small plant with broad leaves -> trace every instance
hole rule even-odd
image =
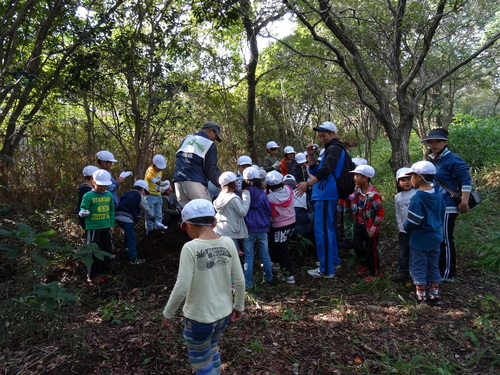
[[[57,305],[64,301],[68,301],[72,302],[76,300],[75,294],[68,293],[66,288],[62,287],[57,281],[54,281],[49,284],[36,284],[33,288],[33,293],[36,302],[42,304],[46,310],[50,310],[54,309]]]

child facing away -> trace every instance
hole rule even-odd
[[[96,243],[100,250],[111,253],[112,249],[112,234],[114,230],[115,210],[113,198],[112,194],[107,189],[112,183],[110,173],[105,170],[99,169],[93,173],[93,184],[94,188],[83,196],[79,214],[80,217],[85,217],[86,239],[86,244]],[[104,256],[102,260],[94,256],[92,266],[88,270],[88,278],[90,282],[97,283],[104,282],[106,278],[109,278],[111,272],[110,267],[110,256]]]
[[[172,329],[174,314],[184,299],[183,313],[184,317],[184,329],[183,333],[188,350],[188,360],[196,374],[222,374],[222,366],[218,346],[223,332],[229,321],[234,322],[238,321],[242,318],[244,307],[245,283],[243,273],[234,242],[230,238],[217,235],[212,229],[216,226],[214,209],[210,201],[203,199],[194,199],[185,205],[182,212],[182,221],[181,228],[186,230],[192,240],[186,243],[181,250],[179,268],[177,280],[163,312],[162,324],[168,328]],[[233,302],[232,282],[234,286],[234,300]]]
[[[215,216],[217,221],[214,231],[221,236],[226,236],[232,238],[235,242],[236,247],[238,248],[238,240],[243,239],[248,237],[248,231],[244,219],[250,207],[250,194],[247,190],[243,190],[240,198],[236,193],[236,175],[232,172],[223,172],[219,178],[219,183],[221,186],[221,191],[218,197],[213,203],[214,207],[217,212]]]
[[[403,227],[410,237],[410,270],[416,289],[415,298],[418,303],[426,302],[431,305],[441,305],[442,301],[439,294],[439,285],[442,280],[439,268],[440,246],[443,236],[443,221],[445,216],[446,204],[441,194],[435,190],[431,183],[436,173],[436,167],[429,161],[420,161],[412,165],[407,175],[411,175],[411,181],[414,187],[418,189],[412,198],[408,210],[408,215]]]
[[[349,172],[354,174],[354,179],[356,186],[355,191],[349,197],[353,214],[354,221],[353,242],[352,246],[357,255],[362,259],[362,266],[356,272],[361,275],[370,274],[363,280],[368,281],[373,281],[375,276],[380,276],[378,247],[379,228],[384,216],[384,209],[382,205],[382,199],[378,191],[372,186],[371,181],[376,171],[370,165],[359,165],[354,170]]]
[[[243,172],[243,181],[242,188],[250,193],[250,206],[247,214],[244,219],[248,230],[248,238],[243,239],[244,263],[244,272],[246,288],[253,288],[254,246],[256,241],[264,272],[264,281],[271,284],[273,280],[271,261],[269,254],[268,241],[268,234],[270,226],[271,207],[266,194],[262,189],[262,184],[259,171],[254,167],[248,167]]]
[[[87,192],[91,191],[93,187],[92,183],[93,177],[93,173],[99,169],[98,167],[90,165],[83,168],[82,172],[84,179],[84,183],[78,186],[78,197],[76,209],[77,216],[81,227],[85,230],[85,218],[78,215],[83,197]]]
[[[155,218],[153,219],[146,218],[146,233],[147,233],[155,228],[155,223],[162,222],[162,200],[160,188],[162,180],[162,170],[166,168],[166,162],[164,157],[159,154],[155,154],[152,160],[152,163],[146,171],[144,179],[148,184],[149,195],[147,197],[147,202],[151,210],[153,211]]]
[[[284,271],[286,283],[294,284],[295,280],[288,247],[289,241],[294,229],[296,220],[294,205],[294,194],[292,189],[288,186],[283,184],[283,176],[277,171],[272,171],[267,173],[266,178],[268,197],[271,207],[271,223],[269,244],[270,250],[271,262],[279,264],[280,269]]]
[[[410,171],[410,168],[405,167],[399,169],[396,174],[396,185],[398,193],[394,196],[396,219],[399,231],[398,233],[399,253],[399,268],[398,275],[394,280],[402,280],[409,279],[410,277],[409,265],[410,255],[409,234],[404,230],[403,226],[408,214],[408,209],[411,200],[417,191],[413,186],[409,175],[405,175]]]
[[[115,219],[119,226],[123,229],[130,262],[131,265],[141,265],[145,260],[138,257],[136,246],[135,224],[139,223],[141,211],[144,211],[147,219],[155,220],[155,216],[153,212],[150,208],[146,200],[146,196],[149,194],[148,185],[144,180],[136,180],[131,190],[121,196],[115,214]],[[167,228],[159,222],[155,222],[156,228],[165,229]]]

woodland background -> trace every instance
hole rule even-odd
[[[315,264],[314,250],[304,238],[293,239],[292,254],[298,284],[291,288],[285,282],[268,289],[258,285],[246,295],[246,318],[241,324],[229,328],[221,349],[228,374],[286,374],[496,374],[500,372],[500,256],[500,238],[497,203],[500,198],[499,53],[500,1],[444,0],[408,1],[401,0],[293,1],[206,0],[128,1],[15,0],[0,3],[0,369],[4,374],[189,374],[180,331],[167,338],[159,323],[162,308],[175,281],[180,248],[187,238],[174,228],[145,235],[138,225],[140,254],[147,260],[143,268],[130,269],[123,252],[113,261],[114,279],[100,288],[84,283],[85,266],[96,250],[83,244],[82,233],[76,222],[75,203],[83,166],[95,163],[95,152],[107,148],[119,159],[111,171],[115,176],[124,169],[135,173],[120,186],[120,193],[126,192],[136,177],[141,179],[154,154],[161,153],[167,158],[166,179],[171,177],[176,149],[186,134],[193,133],[207,120],[220,122],[224,141],[218,145],[219,168],[234,171],[237,157],[245,153],[260,162],[269,139],[299,150],[315,140],[312,127],[329,120],[338,125],[340,138],[349,145],[352,156],[366,157],[376,170],[374,185],[383,193],[386,218],[380,239],[384,276],[373,283],[363,283],[353,272],[354,255],[342,249],[342,267],[336,280],[311,280],[305,272]],[[390,276],[397,271],[397,229],[394,218],[394,170],[421,159],[425,150],[419,140],[435,126],[450,129],[450,146],[470,165],[473,181],[485,200],[469,214],[459,216],[456,231],[459,256],[460,283],[443,285],[444,307],[435,309],[416,305],[408,298],[412,285],[392,282]],[[123,249],[123,238],[117,230],[115,243]]]

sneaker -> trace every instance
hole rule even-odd
[[[286,278],[286,282],[289,284],[295,284],[295,280],[294,276],[290,276]]]
[[[365,282],[371,282],[377,279],[373,276],[368,276],[363,279]]]
[[[427,297],[425,296],[422,297],[420,296],[415,292],[411,292],[410,294],[410,298],[414,299],[418,304],[422,303],[426,303],[427,301]]]
[[[334,265],[334,270],[336,271],[341,269],[341,264],[336,264],[338,265]],[[321,264],[320,263],[318,260],[316,263],[317,268],[318,267],[319,268]]]
[[[369,273],[369,267],[367,266],[363,266],[359,268],[356,271],[357,274],[362,275],[367,273],[368,271]]]
[[[92,278],[89,278],[90,282],[95,283],[101,283],[105,282],[105,279],[101,277],[96,277]]]
[[[434,295],[430,294],[426,302],[427,302],[428,305],[433,306],[441,306],[443,303],[439,295]]]
[[[326,275],[321,272],[319,267],[311,270],[308,270],[307,272],[311,277],[320,278],[327,278],[329,279],[334,277],[334,274]]]
[[[143,264],[145,261],[145,259],[141,259],[136,257],[135,259],[130,261],[130,264],[135,266]]]
[[[281,269],[279,263],[277,263],[271,262],[271,266],[273,271],[280,271]]]

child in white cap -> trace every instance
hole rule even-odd
[[[294,168],[297,164],[296,160],[295,159],[296,152],[292,146],[286,146],[283,151],[284,155],[283,159],[281,159],[279,163],[279,168],[275,168],[284,176],[288,174],[292,174]]]
[[[368,165],[359,165],[350,173],[354,174],[354,179],[356,186],[354,193],[349,196],[354,219],[353,248],[356,253],[362,260],[362,265],[356,272],[361,275],[368,274],[364,281],[373,281],[375,276],[381,276],[380,270],[378,248],[379,229],[384,216],[384,209],[382,205],[382,199],[378,191],[371,185],[371,180],[374,176],[375,172],[374,168]]]
[[[155,225],[155,222],[162,222],[162,201],[160,187],[162,180],[162,170],[166,168],[166,160],[162,155],[157,154],[153,157],[151,166],[146,170],[144,179],[148,184],[149,195],[147,195],[147,200],[148,204],[156,217],[152,220],[146,217],[146,233],[154,229]]]
[[[219,178],[219,183],[221,186],[221,192],[213,203],[216,213],[217,224],[214,230],[218,235],[225,236],[232,238],[235,242],[236,247],[239,248],[238,244],[238,240],[243,239],[248,237],[248,231],[244,219],[250,207],[250,195],[248,190],[243,190],[240,198],[236,193],[236,175],[232,172],[223,172]],[[244,255],[240,248],[239,252]]]
[[[294,194],[292,190],[289,186],[283,184],[283,177],[278,171],[272,171],[267,173],[266,178],[268,197],[271,207],[271,226],[269,236],[270,252],[271,258],[274,263],[279,263],[280,269],[284,272],[286,282],[290,284],[294,284],[295,280],[288,247],[289,241],[295,227],[296,217],[294,207]]]
[[[172,185],[169,180],[164,180],[161,185],[162,209],[163,217],[162,221],[163,225],[168,226],[179,224],[182,208],[177,199],[173,191]]]
[[[112,249],[112,234],[114,230],[115,212],[115,208],[112,194],[107,189],[112,184],[110,172],[100,169],[93,173],[93,189],[84,195],[80,207],[79,216],[85,218],[86,236],[86,240],[87,244],[96,243],[101,251],[111,253]],[[101,260],[93,254],[93,262],[88,271],[88,278],[90,282],[97,283],[104,282],[110,275],[110,256],[104,256]]]
[[[249,156],[245,155],[241,155],[237,160],[238,168],[236,175],[236,185],[237,187],[236,192],[240,193],[242,189],[243,173],[244,170],[249,167],[252,166],[252,160]]]
[[[405,167],[399,169],[396,173],[396,187],[398,192],[394,198],[396,219],[399,231],[398,233],[399,253],[399,268],[397,277],[393,278],[394,281],[403,281],[410,278],[409,264],[410,256],[409,234],[404,230],[403,225],[406,220],[411,199],[415,194],[417,190],[413,187],[410,176],[405,174],[410,171],[410,168]]]
[[[215,213],[211,202],[205,199],[194,199],[185,205],[182,212],[182,221],[181,228],[185,229],[192,239],[183,246],[180,257],[179,269],[176,282],[169,299],[163,311],[162,324],[168,328],[173,330],[175,312],[183,301],[184,329],[183,334],[188,350],[188,361],[196,374],[220,374],[222,370],[222,364],[218,350],[219,342],[224,331],[229,321],[234,322],[239,321],[242,317],[244,309],[245,283],[243,273],[234,243],[230,238],[217,235],[212,229],[215,225]],[[233,300],[232,283],[234,284],[234,298]]]
[[[82,173],[84,177],[84,183],[78,186],[78,197],[76,211],[79,222],[81,227],[85,230],[85,219],[78,215],[83,196],[88,192],[92,190],[93,186],[92,183],[93,177],[93,173],[99,169],[97,166],[89,165],[83,168]]]
[[[266,173],[273,170],[276,170],[276,165],[279,161],[279,160],[276,156],[278,152],[280,146],[274,141],[269,141],[266,145],[267,154],[263,159],[262,166],[266,172]]]
[[[443,236],[443,223],[446,209],[446,205],[441,193],[436,191],[432,184],[437,168],[429,161],[419,161],[413,165],[406,174],[410,176],[413,186],[418,190],[411,200],[408,210],[408,215],[403,227],[410,236],[410,270],[416,289],[415,298],[418,303],[425,302],[431,305],[441,305],[442,303],[439,293],[439,285],[442,280],[439,268],[440,246]]]

